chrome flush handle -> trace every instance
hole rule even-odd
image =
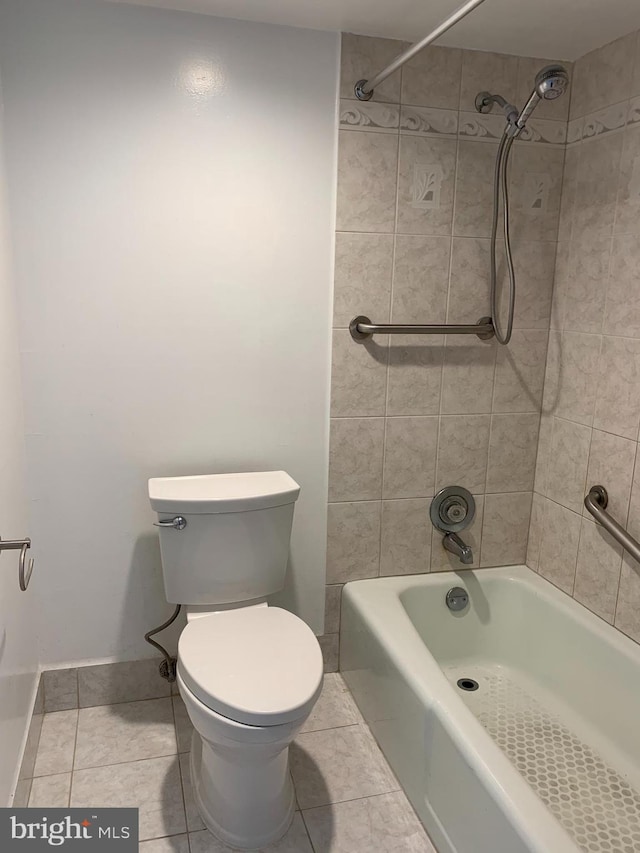
[[[158,521],[154,523],[154,526],[162,528],[166,528],[170,527],[176,530],[181,531],[185,529],[187,525],[187,520],[183,517],[178,515],[172,519],[167,519]]]

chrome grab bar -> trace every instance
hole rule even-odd
[[[30,559],[27,565],[26,555],[28,550],[31,546],[31,541],[29,537],[21,540],[4,540],[0,539],[0,553],[4,550],[20,550],[19,565],[19,586],[22,591],[26,591],[30,581],[33,570],[34,560]]]
[[[451,324],[433,325],[375,324],[367,317],[363,315],[354,318],[348,326],[352,337],[357,342],[361,342],[376,334],[403,334],[414,335],[423,334],[427,335],[466,334],[475,334],[482,340],[487,340],[494,337],[494,327],[491,317],[481,317],[477,324]]]
[[[606,510],[608,503],[608,492],[602,485],[593,485],[584,499],[584,504],[587,510],[636,561],[640,562],[640,543],[627,532]]]

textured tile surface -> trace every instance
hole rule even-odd
[[[392,793],[307,810],[304,816],[316,853],[437,853],[402,793]]]
[[[79,712],[77,740],[74,765],[76,769],[134,761],[140,759],[169,755],[177,752],[172,700],[166,698],[83,709]]]
[[[185,814],[177,755],[74,771],[71,798],[71,807],[125,807],[136,804],[140,811],[140,841],[144,840],[186,832]]]
[[[290,828],[283,838],[278,841],[259,849],[265,853],[313,853],[313,851],[302,816],[296,812]],[[231,848],[214,838],[208,831],[190,833],[189,839],[192,853],[232,853],[235,848]]]
[[[170,695],[170,684],[159,675],[158,669],[159,659],[150,659],[78,668],[79,704],[81,708],[93,706],[164,697]]]
[[[72,770],[78,715],[78,710],[70,710],[51,713],[44,716],[34,769],[34,776],[41,776],[55,774]]]
[[[28,804],[29,808],[64,808],[68,807],[70,794],[71,782],[71,773],[62,773],[48,776],[39,777],[34,779],[31,789]]]
[[[362,722],[362,718],[349,691],[339,673],[329,673],[325,675],[323,689],[320,697],[307,720],[301,729],[300,733],[323,730],[331,728],[356,725]]]
[[[48,670],[42,673],[44,712],[47,713],[55,711],[73,709],[78,707],[78,680],[77,669]]]
[[[291,748],[291,769],[297,793],[299,805],[303,809],[397,790],[399,786],[368,730],[362,725],[300,734]],[[340,756],[340,761],[336,763],[336,756]]]

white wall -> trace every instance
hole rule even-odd
[[[295,517],[287,602],[320,633],[323,627],[332,243],[335,175],[335,99],[339,42],[336,35],[83,0],[0,0],[0,60],[6,88],[7,150],[20,301],[30,487],[45,609],[42,632],[44,662],[61,663],[97,658],[126,659],[152,655],[141,636],[171,612],[164,598],[157,541],[145,491],[150,476],[283,467],[303,486]]]
[[[18,552],[4,552],[0,557],[0,805],[7,805],[12,792],[23,740],[25,735],[35,688],[35,675],[37,667],[37,637],[36,590],[39,576],[34,572],[33,583],[24,594],[18,587]],[[8,216],[4,173],[2,91],[0,86],[0,535],[3,539],[20,538],[28,534],[22,400],[20,382],[17,318],[11,269],[11,256],[8,235]]]

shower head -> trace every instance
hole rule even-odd
[[[568,86],[569,78],[567,71],[562,65],[549,65],[540,70],[535,78],[535,91],[541,99],[554,100],[563,94]]]
[[[534,88],[529,98],[512,127],[514,136],[518,135],[524,128],[527,122],[540,100],[554,100],[564,94],[569,82],[568,72],[562,65],[549,65],[540,70],[535,78]]]

